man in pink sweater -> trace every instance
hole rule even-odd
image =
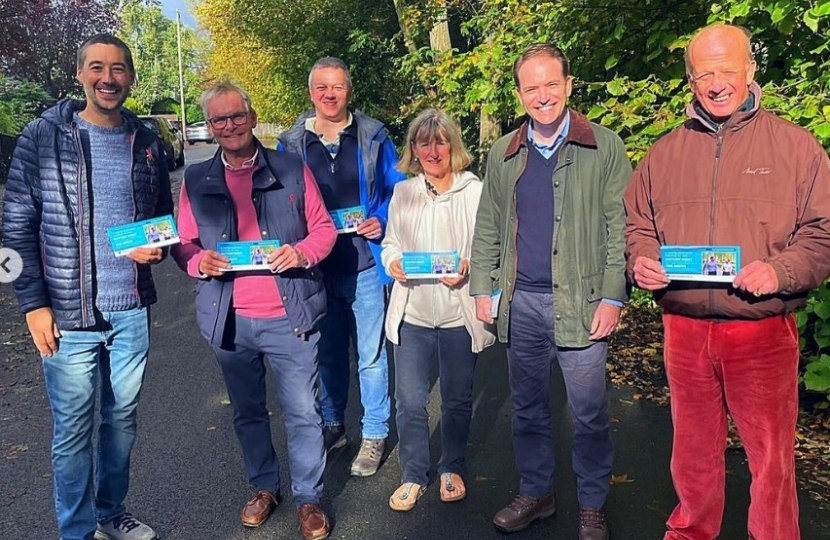
[[[252,133],[258,119],[246,91],[231,82],[221,82],[204,92],[201,100],[209,129],[221,148],[212,159],[187,167],[181,191],[178,221],[181,243],[172,250],[179,267],[198,280],[196,308],[198,326],[217,356],[234,410],[234,427],[241,444],[246,470],[253,493],[240,512],[241,523],[254,528],[265,522],[281,500],[279,466],[271,441],[270,420],[266,407],[265,358],[277,378],[277,390],[287,435],[293,494],[303,535],[308,539],[326,538],[330,532],[329,520],[320,506],[325,458],[320,410],[316,400],[318,375],[317,352],[319,334],[316,327],[325,312],[326,300],[321,273],[314,267],[331,252],[337,234],[311,172],[297,156],[264,148]],[[279,248],[268,255],[268,270],[233,271],[229,259],[216,251],[218,242],[279,240]]]

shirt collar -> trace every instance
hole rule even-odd
[[[561,130],[553,142],[549,145],[542,144],[535,141],[533,131],[533,121],[531,118],[527,131],[527,139],[532,145],[541,151],[545,151],[552,152],[562,143],[569,133],[570,121],[570,111],[566,110],[565,116],[562,122]]]
[[[224,165],[226,169],[233,170],[239,170],[254,167],[256,163],[258,156],[259,149],[257,148],[254,155],[249,159],[244,161],[240,167],[234,167],[226,160],[224,151],[221,152],[221,158]]]

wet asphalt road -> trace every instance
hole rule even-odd
[[[127,501],[128,509],[154,527],[164,540],[230,540],[301,539],[291,498],[284,439],[277,402],[269,393],[269,406],[273,414],[273,437],[282,465],[284,502],[260,529],[245,529],[238,523],[238,510],[249,494],[234,432],[221,376],[210,351],[195,327],[192,282],[168,259],[154,271],[161,301],[152,309],[153,329],[151,355],[141,400],[138,437],[132,460],[132,487]],[[553,425],[557,448],[557,515],[509,536],[496,532],[491,523],[492,515],[514,496],[518,483],[510,439],[510,409],[504,348],[497,346],[480,355],[475,382],[475,410],[468,452],[467,500],[451,504],[440,503],[437,486],[432,484],[412,512],[401,514],[390,511],[386,501],[400,481],[395,446],[376,477],[348,478],[348,465],[359,444],[359,411],[355,381],[346,420],[350,444],[330,456],[325,479],[324,505],[334,522],[332,538],[372,540],[454,538],[477,539],[576,539],[577,515],[575,479],[570,469],[570,425],[558,370],[554,370]],[[51,418],[39,363],[7,285],[0,285],[0,508],[0,540],[56,540],[57,534],[52,496],[50,458]],[[609,399],[617,456],[607,513],[614,540],[660,540],[666,518],[676,502],[668,472],[671,441],[670,410],[634,400],[630,387],[611,387]],[[730,452],[727,497],[722,539],[745,540],[748,499],[748,472],[742,453]],[[830,539],[830,512],[801,493],[803,540]],[[186,149],[189,163],[208,158],[216,147],[200,145]],[[439,406],[436,386],[430,406],[432,428],[437,424]],[[434,463],[440,447],[437,429],[432,436]],[[173,174],[175,189],[180,185],[181,169]]]

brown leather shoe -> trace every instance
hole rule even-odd
[[[309,540],[315,540],[327,538],[330,533],[330,524],[327,516],[318,504],[307,503],[298,508],[298,515],[300,523],[300,528],[304,537]]]
[[[260,490],[250,497],[240,512],[240,519],[243,525],[247,527],[257,527],[266,521],[273,511],[281,501],[281,497],[279,492],[273,492],[265,490]]]
[[[580,517],[579,540],[608,540],[609,534],[604,509],[580,508]]]
[[[555,505],[552,493],[549,493],[538,499],[527,495],[519,494],[504,508],[495,515],[493,522],[496,528],[503,532],[514,532],[522,530],[535,520],[551,516],[555,513]]]

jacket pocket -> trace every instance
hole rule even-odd
[[[582,314],[582,319],[583,325],[586,330],[590,331],[594,315],[602,297],[602,285],[604,276],[604,272],[593,273],[582,277],[582,297],[580,303]]]
[[[501,268],[496,268],[498,269],[491,270],[489,274],[491,279],[493,282],[493,291],[497,291],[500,287],[500,283],[502,271]]]

